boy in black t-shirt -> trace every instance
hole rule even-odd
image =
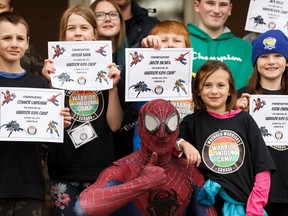
[[[43,171],[41,161],[41,143],[35,142],[28,142],[24,140],[19,142],[0,141],[0,215],[12,215],[31,216],[32,212],[38,215],[42,215],[42,203],[45,198],[45,190]],[[4,12],[0,14],[0,87],[49,88],[47,81],[42,77],[36,75],[25,71],[20,65],[20,61],[29,45],[29,28],[27,22],[19,15],[13,12]],[[68,108],[63,108],[60,115],[64,115],[64,126],[69,126],[71,119]]]

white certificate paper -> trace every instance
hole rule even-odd
[[[0,118],[0,141],[27,141],[50,142],[58,143],[63,142],[64,120],[60,113],[61,110],[64,106],[64,90],[31,88],[12,88],[0,87],[1,95]]]
[[[192,60],[193,50],[190,48],[184,48],[180,49],[176,48],[169,48],[158,50],[150,48],[130,48],[126,50],[125,57],[126,62],[125,87],[125,101],[146,101],[159,98],[170,100],[189,100],[192,96],[191,90],[192,86],[191,84],[192,76]]]
[[[287,35],[288,35],[288,1],[286,0],[250,0],[250,3],[245,26],[245,30],[255,32],[262,33],[268,30],[273,29],[278,29],[282,31]]]
[[[252,95],[250,99],[250,113],[257,123],[264,139],[267,145],[288,145],[288,96],[276,95]]]
[[[54,88],[73,90],[101,90],[110,89],[114,86],[112,80],[107,76],[109,71],[108,64],[112,63],[112,50],[111,41],[78,41],[66,42],[56,41],[54,42],[48,42],[48,58],[54,60],[53,65],[56,70],[54,74],[51,74],[51,83]]]

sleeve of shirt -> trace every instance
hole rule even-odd
[[[177,157],[181,157],[183,155],[183,151],[178,151],[175,146],[172,150],[172,155]]]
[[[180,138],[184,138],[184,140],[189,140],[189,135],[187,131],[189,127],[187,121],[188,120],[184,117],[183,121],[180,123],[179,130],[179,136],[178,141]],[[175,146],[172,150],[172,155],[177,157],[181,157],[182,156],[184,152],[183,151],[179,151],[176,147],[176,143],[175,142]]]
[[[266,171],[256,174],[256,175],[253,189],[249,196],[247,203],[246,210],[246,216],[264,215],[263,208],[266,204],[268,200],[268,195],[269,195],[271,179],[270,178],[270,171]]]

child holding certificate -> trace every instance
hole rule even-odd
[[[156,49],[167,48],[190,48],[191,46],[189,37],[189,33],[186,27],[183,23],[173,20],[167,20],[158,23],[152,28],[148,36],[144,38],[141,42],[141,48],[152,48]],[[177,108],[180,114],[180,120],[187,114],[192,112],[192,104],[191,100],[183,101],[177,100],[179,101],[172,101],[173,105]],[[137,130],[135,130],[134,137],[134,150],[139,149],[140,145],[140,139],[137,133]],[[138,102],[139,110],[146,101],[142,102]]]
[[[90,90],[82,91],[66,91],[66,104],[70,107],[72,119],[71,127],[66,130],[63,144],[55,145],[51,144],[49,149],[48,158],[48,170],[51,180],[51,195],[54,202],[54,214],[61,216],[71,216],[75,215],[74,208],[75,201],[80,192],[85,189],[88,185],[96,180],[100,172],[110,165],[114,159],[114,148],[112,136],[112,131],[116,131],[121,127],[123,113],[119,102],[117,85],[120,79],[120,73],[115,64],[111,64],[108,76],[113,79],[113,88],[105,91],[94,91]],[[75,5],[67,9],[62,16],[60,24],[60,41],[92,41],[97,39],[96,24],[96,18],[94,12],[87,7],[79,5]],[[52,59],[46,59],[42,72],[45,77],[50,80],[49,74],[55,71]]]
[[[223,62],[210,60],[203,64],[197,72],[193,88],[193,99],[196,109],[195,113],[187,115],[180,124],[180,132],[179,136],[181,139],[177,141],[177,148],[184,151],[185,155],[189,155],[195,148],[201,153],[202,159],[199,168],[207,179],[204,186],[199,193],[198,200],[201,204],[212,205],[215,201],[215,205],[218,210],[218,215],[230,216],[231,215],[266,215],[263,208],[267,202],[270,186],[270,170],[275,169],[275,166],[256,123],[254,119],[246,112],[239,109],[235,110],[237,99],[237,94],[233,78],[227,65]]]
[[[249,94],[288,95],[288,68],[287,70],[288,62],[288,40],[285,34],[279,30],[270,30],[260,35],[254,40],[253,45],[252,58],[252,62],[254,66],[254,71],[249,80],[247,86],[238,91],[238,95],[242,95],[238,101],[238,106],[244,109],[249,109]],[[271,176],[271,187],[268,202],[265,208],[269,216],[287,215],[288,209],[288,180],[287,182],[288,175],[287,171],[288,163],[287,156],[288,158],[288,146],[279,146],[276,145],[267,147],[276,165],[277,169]]]
[[[97,32],[97,36],[98,40],[111,40],[112,44],[113,54],[113,60],[121,69],[125,62],[125,48],[128,48],[128,44],[125,31],[125,22],[121,10],[114,0],[96,0],[90,5],[90,9],[94,11],[96,16]]]
[[[33,214],[38,215],[42,215],[42,206],[45,199],[45,182],[43,174],[41,151],[41,142],[29,142],[24,140],[22,141],[0,141],[0,215],[15,215],[30,216]],[[42,77],[36,75],[25,71],[20,65],[20,61],[29,45],[29,27],[26,21],[19,15],[13,12],[4,12],[0,14],[0,87],[44,88],[49,88],[47,81]],[[11,125],[7,125],[6,129],[10,129],[12,133],[16,133],[21,130],[24,131],[17,123],[13,125],[12,122],[17,122],[16,118],[15,121],[10,121]],[[65,125],[69,127],[69,108],[64,108],[61,113],[64,117]],[[6,103],[13,99],[12,94],[8,91],[2,93],[6,99]],[[2,130],[6,128],[1,126]]]
[[[115,154],[116,158],[120,158],[127,155],[131,153],[133,149],[133,137],[135,125],[138,115],[138,110],[136,102],[125,102],[125,71],[124,67],[125,59],[125,48],[128,48],[128,44],[125,31],[125,22],[121,10],[114,0],[96,0],[89,6],[95,13],[96,17],[97,31],[97,36],[98,40],[111,40],[112,44],[113,56],[113,62],[117,64],[122,72],[121,73],[121,82],[119,82],[118,90],[118,94],[120,99],[121,105],[123,112],[123,121],[120,130],[112,134],[115,144]]]

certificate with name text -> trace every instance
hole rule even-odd
[[[192,96],[191,86],[192,74],[192,63],[193,49],[189,48],[168,48],[157,50],[150,48],[130,48],[126,49],[125,58],[126,63],[125,82],[125,101],[146,101],[159,98],[169,100],[190,100]]]
[[[58,41],[56,42],[48,42],[48,58],[53,60],[53,66],[56,70],[55,73],[51,73],[51,83],[54,88],[73,90],[100,90],[111,89],[113,86],[113,81],[108,76],[109,69],[107,65],[112,63],[112,48],[111,41],[80,41],[64,42]]]
[[[250,0],[250,2],[246,20],[245,29],[248,31],[262,33],[268,31],[266,30],[278,29],[288,36],[288,0]]]
[[[263,137],[267,145],[288,145],[288,96],[282,95],[251,95],[250,102],[250,107],[249,111],[250,115],[254,118],[257,123]]]
[[[0,141],[28,141],[63,143],[64,119],[60,114],[61,109],[64,107],[64,96],[65,98],[64,90],[31,88],[12,88],[0,87],[1,95],[0,118]]]

